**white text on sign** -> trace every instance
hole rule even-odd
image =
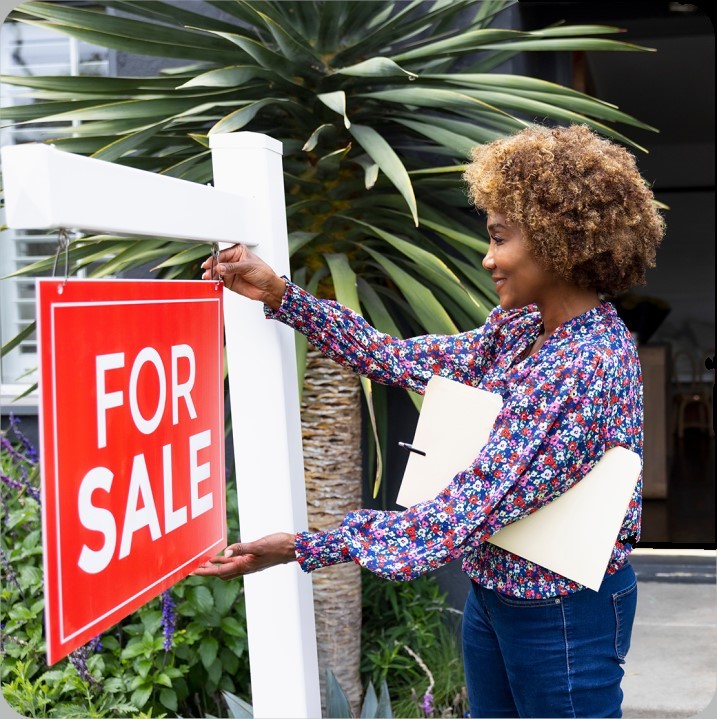
[[[129,402],[132,419],[138,430],[144,434],[151,434],[160,424],[165,408],[167,388],[167,378],[161,358],[157,350],[151,347],[145,347],[138,353],[132,366],[129,381]],[[194,352],[190,346],[182,344],[171,346],[171,376],[172,424],[177,425],[179,416],[179,398],[184,399],[189,416],[193,419],[197,416],[191,396],[196,374],[196,364]],[[107,409],[122,407],[124,403],[124,391],[107,392],[106,373],[111,370],[122,369],[125,365],[125,352],[97,356],[96,361],[97,416],[98,449],[107,446]],[[148,363],[154,367],[159,384],[159,394],[154,414],[147,420],[139,409],[138,386],[140,374]],[[189,376],[185,381],[180,383],[178,377],[178,366],[180,358],[186,358],[189,363]]]
[[[136,355],[128,377],[124,376],[127,392],[121,390],[107,391],[108,384],[117,387],[117,377],[109,384],[107,375],[125,369],[125,352],[97,355],[95,363],[95,374],[97,422],[97,445],[100,449],[107,446],[107,414],[109,410],[121,410],[127,397],[132,420],[139,433],[151,435],[159,426],[166,409],[167,397],[167,374],[159,352],[151,347],[144,347]],[[166,443],[162,448],[163,522],[161,526],[144,453],[135,455],[132,462],[117,559],[129,557],[134,533],[147,527],[153,542],[188,522],[187,506],[174,507],[173,490],[173,447]],[[117,520],[110,510],[92,503],[95,491],[111,492],[115,473],[105,466],[91,468],[83,477],[78,495],[78,513],[81,524],[87,529],[102,535],[102,544],[98,550],[83,544],[78,561],[79,568],[92,575],[102,572],[111,562],[117,548]],[[190,418],[196,420],[197,414],[191,394],[196,377],[196,360],[192,348],[186,344],[171,346],[169,381],[173,426],[179,422],[180,398]],[[214,502],[212,492],[200,495],[200,484],[211,476],[210,462],[200,463],[199,452],[211,446],[211,429],[189,435],[187,451],[180,456],[189,467],[190,513],[192,520],[212,509]],[[154,373],[158,388],[156,405],[145,417],[140,406],[139,382],[142,372]],[[183,382],[179,379],[181,359],[187,368]]]

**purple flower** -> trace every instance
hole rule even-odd
[[[12,460],[14,466],[19,463],[23,461],[23,457],[21,453],[17,450],[10,440],[4,435],[0,439],[0,443],[2,450],[6,452]]]
[[[18,490],[23,489],[24,487],[23,483],[13,479],[6,475],[0,473],[0,481],[5,484],[11,488]]]
[[[39,503],[40,501],[40,493],[38,488],[34,487],[28,476],[27,466],[24,463],[20,465],[20,470],[25,490],[30,497]]]
[[[428,715],[432,714],[434,707],[433,700],[433,696],[430,692],[426,692],[423,698],[422,705],[421,705],[424,712]]]
[[[17,588],[24,600],[25,597],[24,592],[19,582],[16,574],[5,551],[0,548],[0,563],[2,566],[2,573],[7,581],[13,583]]]
[[[11,414],[10,418],[10,428],[16,439],[16,443],[12,443],[5,432],[0,437],[0,445],[3,451],[9,456],[14,470],[18,470],[21,479],[14,479],[4,474],[0,475],[0,481],[7,486],[20,492],[24,492],[37,502],[41,501],[39,489],[34,486],[28,475],[28,467],[36,467],[38,459],[37,451],[32,444],[19,429],[19,419]],[[3,501],[3,511],[5,515],[6,508]]]
[[[93,641],[81,647],[69,654],[68,658],[70,663],[75,669],[82,680],[88,684],[101,688],[102,682],[91,674],[87,666],[86,662],[93,650],[91,646]]]
[[[38,454],[36,449],[30,441],[22,432],[19,428],[20,419],[11,413],[9,416],[10,425],[14,434],[21,444],[23,448],[25,457],[32,464],[37,464],[38,458]]]
[[[164,641],[163,645],[166,652],[173,648],[173,638],[176,626],[176,618],[174,610],[176,605],[172,598],[170,589],[161,594],[160,600],[162,611],[162,625]]]

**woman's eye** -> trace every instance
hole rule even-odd
[[[501,245],[504,239],[496,236],[492,236],[490,239],[496,244]]]

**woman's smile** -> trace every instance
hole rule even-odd
[[[500,298],[500,304],[503,309],[515,309],[537,301],[551,283],[552,277],[542,267],[533,256],[521,227],[507,220],[504,214],[492,211],[488,216],[488,228],[490,239],[489,250],[482,264],[490,273]]]

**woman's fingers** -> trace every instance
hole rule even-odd
[[[200,565],[192,574],[199,576],[216,576],[222,579],[230,579],[247,574],[263,570],[295,559],[293,546],[294,540],[293,535],[286,533],[276,533],[252,542],[239,543],[228,546],[223,553]]]
[[[210,561],[202,564],[191,573],[196,576],[215,576],[221,578],[232,578],[255,571],[251,566],[251,560],[249,556],[231,557],[217,556]]]
[[[219,555],[211,560],[211,563],[216,565],[229,564],[233,563],[237,557],[233,556],[223,556]]]
[[[225,287],[250,299],[264,301],[275,301],[277,275],[272,268],[240,244],[219,253],[217,258],[211,257],[206,259],[201,266],[204,270],[202,280],[217,280],[223,282]]]
[[[214,264],[205,269],[201,279],[212,279],[223,280],[227,278],[231,278],[237,276],[241,277],[249,271],[249,267],[244,263],[222,263],[220,264]]]
[[[202,565],[191,573],[195,576],[211,576],[218,577],[222,579],[231,579],[251,572],[233,562],[229,564],[209,564],[208,566]]]
[[[217,257],[211,256],[204,260],[200,268],[210,270],[219,263],[228,262],[240,262],[248,256],[248,250],[242,244],[238,244],[220,251]]]
[[[214,269],[218,274],[223,275],[242,274],[251,268],[249,264],[245,262],[222,262],[216,265]]]
[[[260,556],[262,551],[260,546],[254,546],[258,543],[253,542],[251,543],[238,543],[227,546],[222,553],[201,564],[199,568],[206,569],[220,565],[236,563],[237,559],[245,555],[250,555],[254,554]]]
[[[196,568],[199,569],[208,569],[214,566],[212,562],[213,561],[205,561]]]

